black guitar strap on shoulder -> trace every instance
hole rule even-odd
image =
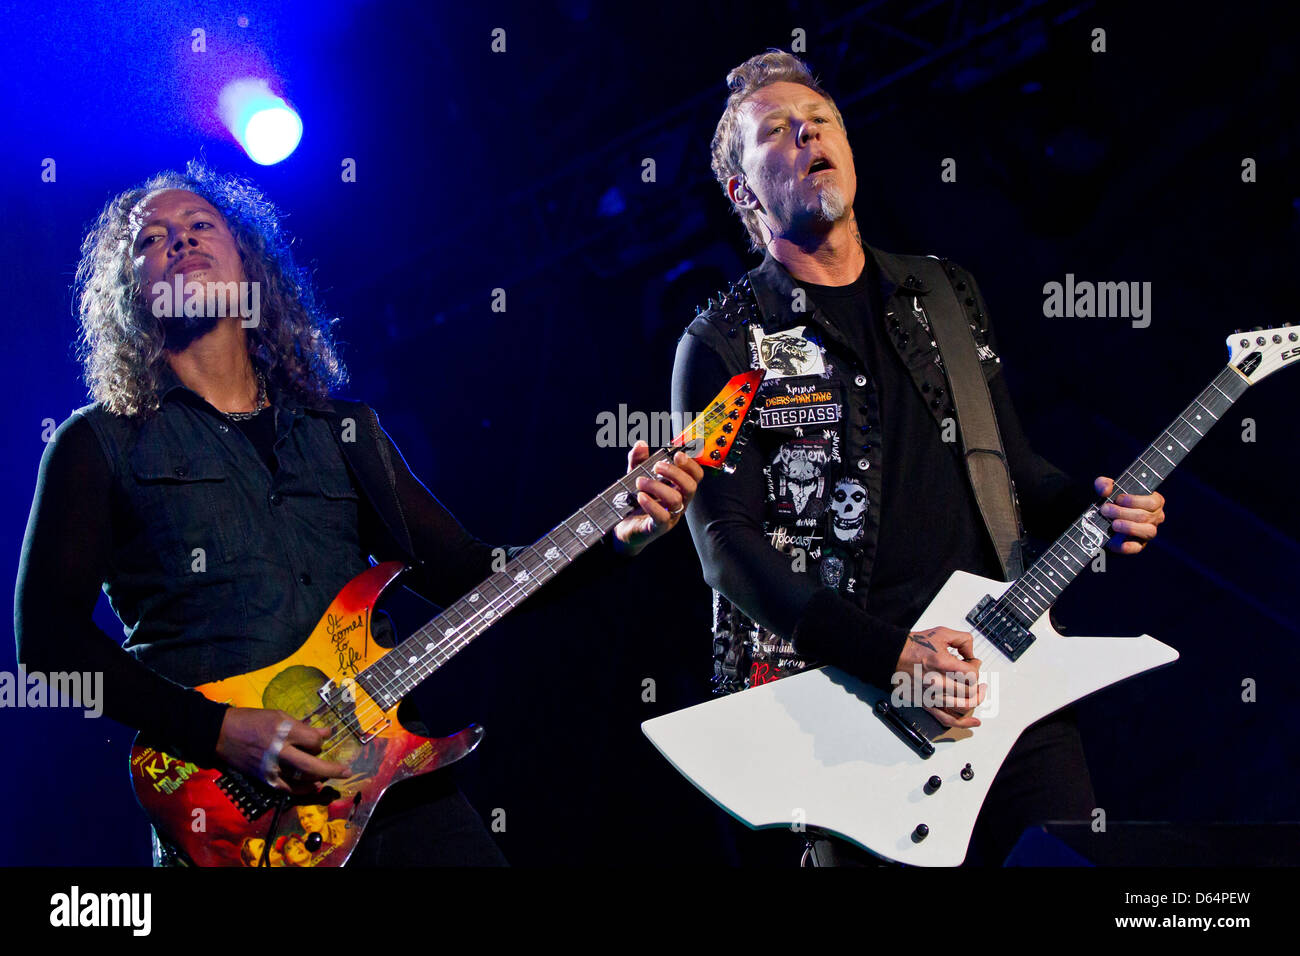
[[[923,279],[934,293],[934,308],[928,311],[933,335],[944,364],[963,447],[964,458],[980,512],[995,547],[1005,580],[1015,580],[1023,571],[1020,520],[1010,471],[994,414],[992,400],[971,333],[966,311],[953,284],[952,277],[939,261],[926,259]]]
[[[398,520],[404,536],[403,544],[408,554],[414,557],[414,543],[401,506],[401,499],[397,487],[394,467],[386,442],[379,425],[376,412],[370,407],[366,406],[369,427],[383,465]]]
[[[361,402],[335,400],[335,410],[331,431],[345,461],[359,482],[362,490],[406,563],[416,565],[420,563],[414,553],[414,544],[400,501],[392,459],[374,410]],[[363,431],[363,441],[343,442],[341,425],[345,414],[365,420],[355,423]]]

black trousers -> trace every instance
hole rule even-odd
[[[348,867],[465,866],[507,866],[507,862],[481,818],[457,787],[449,771],[442,770],[398,784],[382,798],[348,863]]]
[[[994,780],[978,818],[964,866],[1000,866],[1025,829],[1049,820],[1091,820],[1096,803],[1073,710],[1067,707],[1028,727],[1013,747]],[[882,861],[860,848],[839,839],[811,834],[814,843],[807,862],[822,866],[875,866]]]

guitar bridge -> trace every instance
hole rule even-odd
[[[272,808],[278,799],[277,792],[249,779],[236,771],[227,769],[215,779],[215,784],[231,801],[245,819],[252,821]]]
[[[996,602],[991,596],[985,595],[966,616],[966,621],[988,639],[1012,661],[1016,661],[1035,640],[1034,636],[1019,619]]]

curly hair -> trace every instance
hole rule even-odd
[[[247,179],[214,171],[201,161],[191,160],[183,173],[171,169],[154,175],[139,186],[120,193],[105,205],[82,243],[74,287],[81,330],[78,351],[91,397],[111,412],[127,416],[149,416],[158,410],[160,373],[165,362],[163,325],[144,304],[139,279],[133,266],[129,216],[142,200],[161,190],[181,189],[201,196],[221,214],[232,232],[248,281],[260,283],[260,322],[245,332],[253,368],[265,374],[267,381],[312,407],[322,407],[331,389],[348,380],[330,331],[334,322],[319,308],[309,271],[294,264],[288,236],[281,227],[279,210]]]
[[[776,49],[749,58],[727,74],[727,86],[731,91],[711,143],[711,167],[725,194],[729,178],[742,173],[743,145],[740,127],[740,109],[746,99],[761,88],[780,82],[789,82],[804,85],[825,98],[840,128],[846,129],[843,118],[833,100],[817,82],[808,66],[792,54]],[[757,214],[751,210],[742,210],[733,205],[750,237],[750,248],[755,251],[763,251],[764,240]]]

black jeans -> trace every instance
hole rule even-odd
[[[1067,707],[1028,727],[1013,747],[994,780],[978,817],[964,866],[1000,866],[1025,829],[1048,820],[1090,820],[1096,803],[1073,710]],[[837,838],[813,835],[814,866],[873,866],[882,863],[876,856]]]
[[[507,866],[507,861],[493,840],[481,818],[457,787],[449,771],[443,770],[400,783],[382,798],[348,863],[348,867],[400,866]]]

